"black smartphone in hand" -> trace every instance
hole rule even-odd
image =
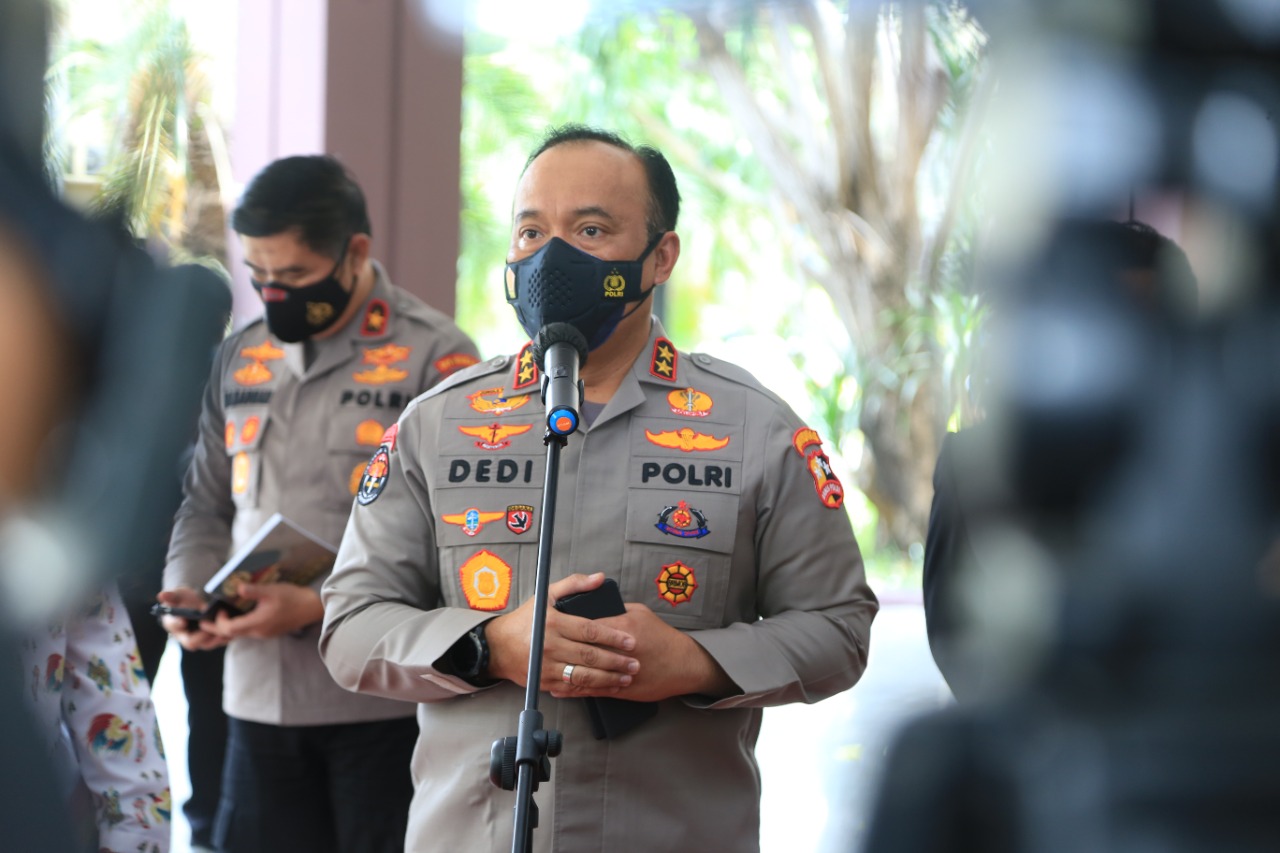
[[[192,608],[176,607],[160,603],[152,604],[150,614],[158,619],[168,616],[174,616],[192,621],[198,621],[212,615],[210,611]]]
[[[657,714],[658,702],[640,702],[609,697],[585,697],[593,732],[596,739],[610,739],[619,737]],[[617,582],[611,578],[607,578],[597,589],[561,597],[555,604],[556,609],[567,614],[593,619],[619,615],[627,612]]]
[[[593,619],[625,614],[625,606],[616,581],[607,577],[599,588],[562,597],[555,604],[556,609],[568,614]]]

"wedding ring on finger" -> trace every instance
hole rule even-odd
[[[576,665],[570,664],[566,664],[562,673],[562,680],[566,683],[572,683],[572,675]]]

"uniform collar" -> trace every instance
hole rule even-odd
[[[306,378],[314,378],[335,369],[361,354],[360,346],[374,346],[392,337],[395,323],[393,291],[384,269],[378,261],[372,261],[376,279],[368,297],[346,324],[331,337],[312,342],[315,349],[315,360],[305,374]],[[284,344],[290,355],[290,361],[302,365],[303,344]]]
[[[646,399],[646,385],[656,385],[668,388],[676,388],[681,368],[681,357],[673,343],[669,340],[659,319],[652,316],[650,334],[645,346],[640,352],[631,369],[623,379],[619,387],[592,426],[597,427],[610,420],[642,405]]]

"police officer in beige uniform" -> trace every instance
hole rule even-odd
[[[448,317],[392,285],[382,267],[370,258],[371,231],[361,190],[336,160],[322,156],[285,158],[269,165],[252,181],[233,217],[266,316],[225,340],[217,357],[204,401],[197,445],[172,535],[161,601],[182,607],[200,604],[199,590],[231,553],[277,511],[331,544],[340,541],[360,474],[407,402],[456,369],[477,363],[475,346]],[[249,614],[232,619],[224,613],[189,630],[185,620],[166,616],[165,625],[191,651],[228,645],[223,704],[231,723],[214,843],[225,851],[399,851],[411,790],[408,767],[416,732],[412,704],[346,692],[332,681],[316,652],[322,609],[317,588],[271,583],[246,587],[256,606]]]
[[[593,621],[549,609],[540,674],[546,727],[564,732],[565,746],[539,793],[535,850],[757,850],[760,780],[753,752],[764,706],[824,698],[852,686],[866,665],[870,624],[877,606],[819,436],[747,372],[709,356],[680,352],[646,308],[651,288],[668,280],[679,253],[676,180],[661,153],[595,129],[571,125],[552,132],[530,159],[517,190],[507,292],[531,337],[548,321],[570,321],[586,338],[584,430],[570,437],[561,457],[549,594],[553,600],[618,579],[627,614]],[[323,594],[326,612],[321,652],[336,681],[353,691],[419,702],[420,741],[414,767],[416,787],[406,850],[502,849],[511,843],[514,797],[488,781],[490,743],[515,732],[526,678],[545,460],[538,371],[528,349],[473,367],[411,403],[372,461]],[[621,736],[595,739],[583,697],[609,697],[659,702],[657,714]],[[556,316],[547,281],[573,294],[564,313]]]

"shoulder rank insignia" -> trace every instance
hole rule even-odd
[[[478,357],[465,353],[450,353],[433,362],[433,366],[442,376],[446,376],[458,370],[478,363]]]
[[[502,512],[482,512],[472,506],[462,513],[441,515],[441,519],[447,523],[461,526],[468,536],[475,536],[483,528],[484,524],[492,522],[505,517],[506,513]]]
[[[459,578],[463,594],[468,604],[472,609],[484,611],[497,611],[506,608],[509,599],[512,581],[512,568],[498,556],[487,550],[481,550],[463,563],[459,568]]]
[[[660,597],[668,602],[674,607],[690,600],[698,585],[692,568],[678,561],[663,566],[659,576],[655,579]]]
[[[659,336],[655,341],[651,356],[651,361],[649,369],[650,374],[656,378],[671,382],[676,382],[678,355],[677,351],[668,339]]]
[[[677,505],[667,505],[658,515],[659,520],[654,526],[665,534],[685,538],[701,538],[709,534],[706,516],[702,511],[689,506],[685,501],[681,500]]]
[[[683,452],[704,451],[711,451],[721,449],[730,443],[730,437],[719,438],[696,432],[688,427],[675,431],[666,431],[654,433],[646,428],[645,435],[648,440],[655,445],[667,448],[678,449]]]
[[[532,424],[504,424],[495,423],[485,426],[459,426],[458,430],[464,434],[480,440],[475,442],[475,446],[482,449],[491,451],[503,449],[510,446],[512,437],[522,435],[532,430]]]
[[[356,495],[356,501],[363,506],[368,506],[378,498],[385,488],[389,477],[389,448],[383,444],[374,454],[367,465],[362,476]]]
[[[834,509],[842,506],[844,495],[843,487],[832,469],[828,457],[821,450],[822,442],[817,432],[811,428],[803,427],[793,435],[793,446],[804,459],[814,481],[816,490],[824,506]]]
[[[713,405],[712,397],[691,387],[670,392],[667,396],[667,401],[673,413],[687,417],[705,417],[711,412]]]
[[[535,363],[532,351],[532,341],[521,349],[517,357],[512,385],[512,390],[522,390],[540,383],[540,373]]]
[[[530,398],[528,394],[510,397],[503,396],[503,388],[499,387],[484,390],[468,395],[469,404],[473,410],[483,413],[497,415],[518,409],[528,403]]]
[[[382,334],[386,328],[389,311],[386,301],[380,299],[372,299],[368,304],[361,325],[360,334],[364,337],[372,337]]]

